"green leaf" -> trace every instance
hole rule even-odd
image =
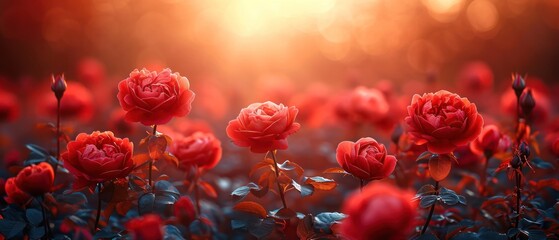
[[[34,226],[39,226],[43,221],[43,219],[42,212],[36,209],[30,208],[26,210],[26,216],[29,223]]]
[[[28,225],[24,222],[8,220],[2,219],[4,220],[0,220],[0,231],[5,238],[8,239],[14,238],[16,236],[22,233],[22,232],[25,228]]]
[[[423,208],[427,208],[432,206],[437,200],[438,196],[434,195],[427,195],[422,197],[421,196],[420,207]]]
[[[317,214],[314,218],[315,222],[314,227],[321,230],[325,232],[331,232],[330,228],[333,224],[340,223],[343,219],[347,217],[345,214],[337,212],[325,212]]]

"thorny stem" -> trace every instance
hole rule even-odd
[[[95,233],[97,230],[99,224],[101,209],[101,195],[100,197],[101,191],[101,183],[97,183],[98,202],[97,207],[97,211],[95,223],[93,231]]]
[[[516,189],[516,198],[517,196],[516,203],[516,210],[517,216],[516,214],[515,224],[516,228],[519,228],[520,215],[521,191],[521,175],[522,167],[521,165],[517,171],[515,171]]]
[[[272,155],[272,158],[274,162],[274,165],[276,177],[276,181],[278,189],[279,194],[282,201],[283,207],[287,209],[287,205],[285,199],[284,192],[279,181],[279,170],[277,164],[276,155],[276,151],[274,150],[275,151],[271,151]]]
[[[153,163],[155,159],[150,159],[149,166],[148,177],[149,185],[153,193],[154,190],[154,187],[152,185],[152,169]],[[157,125],[154,125],[152,135],[155,136],[156,136],[157,129]]]
[[[427,229],[429,225],[431,219],[434,212],[435,207],[436,203],[436,200],[432,205],[426,221],[424,226],[423,227],[420,235],[423,235]],[[438,195],[439,183],[437,180],[435,183],[435,191]]]

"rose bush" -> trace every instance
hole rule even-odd
[[[379,180],[387,177],[394,171],[397,160],[393,155],[387,155],[386,149],[384,145],[379,143],[373,138],[368,137],[359,139],[357,142],[344,141],[339,144],[336,150],[336,158],[341,167],[346,171],[359,178],[365,180]]]
[[[191,135],[184,137],[175,137],[173,142],[169,150],[172,154],[178,158],[179,162],[179,167],[186,169],[190,166],[194,165],[200,168],[210,169],[216,166],[220,161],[222,154],[221,142],[211,133],[196,132]]]
[[[42,162],[37,165],[28,166],[21,170],[16,177],[16,183],[19,188],[31,195],[36,196],[41,195],[50,191],[54,183],[54,171],[51,165],[45,162]]]
[[[124,178],[131,172],[134,166],[132,158],[133,154],[133,143],[127,138],[122,139],[115,137],[113,133],[109,131],[103,132],[96,131],[88,135],[84,133],[79,134],[74,141],[67,143],[67,151],[61,155],[65,167],[73,174],[76,179],[73,185],[73,189],[79,189],[117,178]]]
[[[415,142],[420,145],[426,144],[429,151],[433,153],[442,154],[451,152],[458,146],[465,145],[476,138],[481,132],[483,124],[483,118],[477,111],[476,105],[472,103],[466,98],[462,98],[458,95],[444,90],[441,90],[435,93],[426,93],[421,96],[417,94],[413,96],[411,105],[407,107],[408,115],[405,119],[408,132]]]
[[[250,147],[250,150],[255,153],[264,153],[273,150],[283,150],[288,148],[287,137],[299,130],[301,124],[294,122],[299,110],[295,107],[288,107],[281,104],[277,104],[269,101],[264,103],[254,103],[245,108],[243,108],[237,118],[229,122],[226,130],[227,134],[235,144],[241,147]]]
[[[122,108],[127,112],[125,117],[128,121],[135,122],[140,122],[145,125],[154,125],[167,123],[174,117],[181,117],[187,115],[191,110],[191,104],[194,99],[195,95],[190,89],[190,84],[187,78],[182,76],[177,72],[173,73],[167,68],[158,73],[154,71],[152,73],[145,68],[141,70],[136,69],[130,73],[129,77],[121,81],[118,85],[119,90],[117,97]]]
[[[375,183],[364,188],[362,192],[355,194],[347,199],[343,205],[343,212],[348,215],[343,221],[341,225],[341,233],[349,239],[354,240],[383,239],[392,240],[406,239],[410,233],[414,226],[417,213],[417,206],[412,200],[414,193],[401,190],[391,185],[380,183]]]

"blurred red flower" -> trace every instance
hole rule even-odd
[[[164,236],[163,227],[162,225],[163,223],[162,219],[157,215],[153,214],[149,214],[136,218],[135,218],[126,223],[126,227],[129,232],[135,240],[162,240]]]
[[[67,82],[67,87],[61,100],[61,117],[64,119],[78,118],[82,121],[86,121],[90,120],[93,114],[94,108],[92,97],[90,91],[80,83],[71,82]],[[47,94],[44,94],[42,98],[38,101],[42,101],[38,105],[40,111],[51,116],[57,116],[57,99],[53,95],[51,91]]]
[[[465,145],[476,138],[481,132],[483,124],[483,118],[477,111],[476,105],[472,103],[466,98],[462,98],[458,95],[444,90],[441,90],[435,93],[427,93],[422,96],[418,94],[414,95],[410,106],[407,107],[408,115],[405,119],[407,130],[410,135],[415,142],[420,145],[427,144],[428,150],[433,153],[442,154],[451,152],[458,146]]]
[[[511,141],[510,137],[501,133],[499,129],[496,125],[488,125],[483,128],[481,133],[476,140],[472,141],[470,145],[471,151],[479,155],[485,154],[491,156],[496,153],[504,152],[510,147]]]
[[[349,239],[356,240],[383,239],[387,240],[406,239],[414,225],[417,214],[417,206],[412,200],[414,195],[410,192],[401,190],[393,186],[383,183],[374,183],[365,187],[362,192],[355,194],[345,201],[343,208],[343,212],[349,216],[341,223],[341,233]]]
[[[109,131],[103,132],[95,131],[89,135],[81,132],[76,138],[76,140],[72,141],[67,144],[67,151],[61,155],[64,165],[76,178],[76,180],[73,185],[73,189],[79,189],[117,178],[125,178],[132,170],[134,165],[132,160],[133,152],[133,143],[127,138],[116,138],[113,133]]]
[[[297,107],[288,107],[281,104],[277,104],[269,101],[264,103],[254,103],[245,108],[243,108],[237,118],[229,122],[226,130],[227,134],[233,141],[237,145],[241,147],[250,147],[250,150],[255,153],[264,153],[273,150],[285,150],[288,146],[287,137],[299,130],[301,124],[294,122],[298,112]]]
[[[51,189],[54,183],[54,171],[51,165],[45,162],[42,162],[36,165],[27,166],[18,173],[16,177],[16,183],[19,188],[24,191],[33,196],[38,196],[51,191]]]
[[[529,117],[534,123],[538,124],[545,123],[549,119],[551,108],[548,96],[543,91],[536,87],[537,88],[532,88],[532,95],[535,101],[535,106],[531,113]],[[505,113],[515,117],[517,116],[517,101],[515,93],[511,90],[506,90],[501,97],[501,107]],[[528,82],[531,83],[536,83],[534,82]]]
[[[177,72],[173,73],[167,68],[158,73],[154,71],[150,72],[145,68],[141,70],[136,69],[130,73],[129,77],[121,81],[118,86],[119,91],[117,96],[121,106],[127,112],[125,116],[126,120],[133,122],[140,122],[147,126],[167,123],[174,117],[181,117],[187,115],[191,110],[191,105],[195,95],[190,89],[190,84],[187,78],[182,76]]]
[[[559,133],[552,133],[547,136],[545,140],[550,150],[554,155],[559,157]]]
[[[29,202],[32,196],[28,194],[19,188],[16,184],[16,178],[14,177],[12,178],[8,178],[5,184],[5,191],[7,196],[5,197],[5,201],[8,203],[12,204],[12,203],[20,205],[24,205]]]
[[[367,88],[362,86],[356,88],[350,93],[341,98],[336,106],[336,114],[342,119],[354,123],[374,123],[383,120],[389,110],[389,106],[382,92],[374,88]]]
[[[186,169],[190,166],[194,165],[200,168],[210,169],[216,166],[221,159],[222,153],[221,142],[211,133],[196,132],[191,135],[185,137],[183,136],[175,137],[169,150],[171,153],[179,159],[179,167]]]
[[[373,138],[368,137],[359,139],[357,142],[344,141],[339,144],[336,150],[336,158],[341,167],[346,171],[359,178],[365,180],[379,180],[387,177],[394,171],[397,160],[393,155],[387,155],[386,149],[384,145],[379,143]]]
[[[175,216],[181,224],[187,227],[195,220],[196,216],[196,212],[193,204],[190,198],[182,196],[174,205],[174,214]]]
[[[472,62],[463,67],[458,77],[459,85],[461,88],[471,93],[479,94],[480,92],[484,92],[491,89],[493,86],[494,77],[491,69],[486,63],[479,61],[475,61],[477,62]]]
[[[14,121],[18,117],[20,112],[20,108],[17,97],[13,94],[12,93],[0,90],[0,122],[5,122]]]

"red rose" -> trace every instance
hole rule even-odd
[[[188,137],[176,137],[173,142],[170,148],[170,152],[179,159],[180,167],[185,168],[188,166],[195,165],[201,168],[210,169],[216,166],[221,159],[222,153],[221,142],[211,133],[196,132]]]
[[[161,218],[157,215],[153,214],[148,214],[141,217],[130,220],[126,225],[128,232],[132,235],[134,240],[162,240],[164,235],[163,228],[163,222]]]
[[[51,191],[54,181],[54,171],[51,165],[45,162],[42,162],[37,165],[28,166],[21,170],[17,175],[15,180],[18,187],[29,194],[34,196],[38,196]]]
[[[466,145],[477,137],[481,133],[483,122],[483,118],[477,111],[476,105],[472,103],[466,98],[462,98],[458,95],[444,90],[441,90],[435,93],[427,93],[422,96],[418,95],[414,95],[410,106],[407,107],[408,115],[405,119],[408,128],[407,131],[416,143],[420,145],[427,144],[427,147],[430,152],[440,154],[450,153],[458,146]]]
[[[194,99],[195,94],[190,89],[190,84],[187,78],[181,76],[178,72],[172,73],[170,69],[165,69],[158,73],[154,71],[150,72],[145,68],[140,71],[136,69],[130,73],[129,77],[121,81],[118,86],[119,90],[117,96],[121,106],[127,112],[125,117],[128,121],[135,122],[140,122],[145,125],[164,124],[170,121],[174,116],[179,117],[187,115],[191,110],[191,104]]]
[[[14,177],[15,178],[10,178],[6,180],[5,187],[6,194],[5,201],[8,203],[13,204],[11,203],[22,205],[24,205],[29,202],[32,196],[28,194],[19,188],[16,184],[16,178]]]
[[[18,102],[18,100],[14,94],[0,90],[0,122],[4,122],[11,121],[15,120],[19,115],[20,109]]]
[[[61,99],[60,112],[62,119],[77,118],[82,121],[86,121],[90,120],[94,112],[94,106],[90,90],[81,84],[74,82],[67,82],[67,87]],[[38,100],[42,102],[36,105],[39,107],[39,112],[55,117],[57,114],[57,99],[53,95],[51,91],[47,94],[45,94]]]
[[[174,205],[174,214],[180,223],[187,227],[195,220],[196,216],[196,212],[193,204],[189,197],[181,197]]]
[[[545,141],[551,152],[552,153],[556,156],[559,156],[559,132],[555,132],[557,133],[552,133],[548,135],[545,139]]]
[[[281,104],[276,104],[270,101],[263,103],[254,103],[243,109],[235,120],[230,121],[226,129],[227,134],[233,141],[237,145],[243,147],[250,147],[250,150],[255,153],[264,153],[273,150],[285,150],[288,146],[287,137],[299,130],[300,124],[294,122],[298,112],[297,107],[288,107]]]
[[[379,183],[375,183],[365,187],[362,192],[355,194],[345,201],[343,208],[343,212],[349,216],[341,222],[341,233],[349,239],[357,240],[381,239],[386,240],[407,239],[408,235],[413,228],[417,214],[417,209],[416,205],[412,200],[414,194],[410,192],[401,190],[390,185]]]
[[[458,81],[461,88],[469,92],[473,93],[477,93],[486,91],[491,89],[493,85],[494,80],[492,70],[488,65],[480,61],[470,63],[463,68],[460,73],[458,77]]]
[[[93,185],[117,178],[124,178],[131,172],[134,166],[132,158],[133,154],[133,145],[128,138],[116,138],[113,133],[109,131],[103,132],[96,131],[89,135],[82,133],[77,136],[75,141],[72,141],[67,144],[67,151],[61,155],[64,165],[76,178],[76,180],[73,185],[74,189],[80,189],[84,187]]]
[[[340,118],[350,122],[361,123],[367,122],[368,123],[375,123],[384,119],[389,111],[389,106],[383,93],[375,88],[358,87],[346,96],[341,98],[336,106],[336,113]]]
[[[511,139],[506,135],[502,134],[497,126],[493,125],[489,125],[484,127],[481,133],[476,140],[472,141],[470,145],[471,151],[479,155],[486,154],[493,155],[493,154],[506,151],[510,147]]]
[[[383,144],[379,144],[375,139],[368,137],[359,139],[357,142],[344,141],[339,144],[336,150],[336,158],[341,167],[346,171],[359,178],[365,180],[379,180],[387,177],[392,173],[395,168],[397,160],[393,155],[387,155],[385,146]]]

